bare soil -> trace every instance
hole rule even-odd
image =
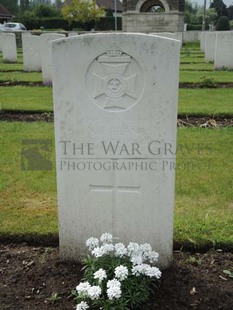
[[[233,116],[217,116],[213,118],[209,116],[178,116],[177,125],[180,127],[195,127],[212,128],[229,127],[233,127]],[[10,122],[14,121],[31,122],[39,121],[48,122],[54,122],[54,116],[52,112],[42,112],[20,111],[6,111],[2,110],[0,113],[0,121],[6,121]]]
[[[0,310],[43,310],[52,309],[67,310],[75,309],[75,303],[71,292],[82,279],[81,264],[60,262],[58,247],[41,247],[29,246],[25,243],[21,244],[4,244],[0,245]],[[149,303],[140,308],[144,310],[184,310],[188,309],[197,310],[215,310],[220,309],[229,310],[233,310],[233,278],[226,274],[223,270],[233,271],[233,254],[213,250],[206,253],[192,253],[177,251],[174,254],[174,261],[171,267],[163,272],[160,289],[152,295]]]

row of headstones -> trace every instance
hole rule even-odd
[[[170,38],[174,39],[179,40],[183,43],[187,43],[200,41],[201,31],[186,31],[182,32],[162,32],[152,33],[161,36]]]
[[[233,69],[233,31],[221,31],[217,32],[215,31],[213,32],[203,32],[201,35],[200,45],[201,51],[205,52],[205,60],[208,61],[214,61],[214,68],[217,69],[227,68],[228,69]]]
[[[48,85],[52,85],[51,56],[51,41],[65,37],[65,34],[52,33],[48,33],[39,35],[33,35],[29,33],[22,33],[23,64],[23,68],[25,72],[42,72],[42,76],[43,84]],[[17,55],[16,38],[14,33],[3,33],[0,37],[1,47],[2,45],[3,59],[6,62],[17,62]],[[154,33],[154,35],[158,35],[164,37],[172,38],[178,40],[182,42],[182,33]],[[78,35],[76,33],[69,33],[68,36]]]
[[[53,33],[49,33],[43,34],[39,36],[28,33],[24,33],[22,36],[23,60],[23,65],[24,71],[29,72],[38,72],[42,71],[42,78],[44,84],[52,84],[51,59],[51,41],[65,37],[64,34]],[[2,33],[0,36],[0,51],[2,51],[3,57],[3,62],[17,62],[17,54],[16,37],[14,33]],[[70,33],[69,36],[76,35],[75,33]]]
[[[22,36],[23,58],[23,65],[24,71],[29,72],[37,71],[38,72],[42,71],[42,79],[44,84],[47,85],[52,84],[51,61],[51,46],[50,41],[65,37],[65,34],[52,33],[48,33],[39,35],[33,35],[29,33],[23,33]],[[17,62],[17,56],[16,39],[14,33],[2,33],[0,36],[0,49],[3,53],[3,60],[6,62]],[[185,33],[180,32],[174,33],[162,32],[164,33],[153,33],[160,36],[166,37],[178,40],[181,42],[185,41],[184,38]],[[192,40],[198,40],[200,34],[197,32],[190,32]],[[77,33],[68,33],[68,37],[69,36],[77,35]]]

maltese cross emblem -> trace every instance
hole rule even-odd
[[[125,53],[123,53],[119,47],[113,45],[106,53],[101,55],[94,60],[90,66],[87,74],[88,88],[90,88],[90,95],[97,106],[105,110],[113,111],[122,111],[127,110],[136,103],[139,98],[142,91],[142,71],[138,63],[130,56]]]

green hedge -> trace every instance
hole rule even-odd
[[[99,30],[115,30],[115,18],[112,16],[108,16],[101,18],[96,24],[96,29]],[[122,19],[121,17],[117,17],[117,28],[118,30],[122,30]]]
[[[47,29],[62,29],[68,31],[75,29],[84,30],[88,31],[92,29],[104,31],[110,30],[114,30],[115,28],[115,18],[111,16],[101,17],[96,23],[94,21],[86,23],[82,23],[74,22],[70,25],[66,19],[62,18],[29,18],[31,19],[25,18],[21,18],[20,21],[16,19],[14,20],[24,24],[28,30],[38,29],[42,28],[46,30]],[[122,21],[121,17],[117,17],[117,26],[118,30],[122,30]]]
[[[192,30],[194,31],[195,30],[202,30],[202,24],[188,24],[187,26],[187,30],[193,31]]]

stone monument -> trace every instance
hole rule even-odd
[[[39,50],[41,62],[42,74],[43,84],[47,85],[51,85],[52,83],[52,72],[51,65],[52,67],[51,60],[51,41],[54,40],[65,37],[65,35],[64,34],[52,33],[47,33],[40,35],[39,39],[40,39],[39,45],[40,47],[40,52]]]
[[[180,41],[151,35],[139,34],[115,33],[111,34],[90,34],[52,41],[53,84],[55,123],[59,224],[60,251],[63,259],[77,260],[86,253],[85,244],[86,239],[92,236],[98,236],[107,231],[124,242],[150,243],[155,251],[159,251],[161,267],[167,267],[172,260],[173,240],[173,223],[176,134]]]
[[[233,32],[231,31],[218,31],[216,37],[215,57],[214,60],[214,68],[216,69],[220,69],[225,68],[232,70],[233,68]]]
[[[24,71],[29,72],[36,72],[41,71],[41,66],[40,47],[40,37],[36,35],[32,35],[28,33],[23,33],[22,36],[23,59],[23,65]]]
[[[13,62],[11,63],[17,62],[17,52],[16,41],[16,37],[14,33],[8,33],[4,32],[1,36],[2,40],[2,48],[3,60],[7,62]]]
[[[183,32],[184,26],[184,0],[123,0],[122,30],[128,32],[141,32],[145,33],[158,32]]]

